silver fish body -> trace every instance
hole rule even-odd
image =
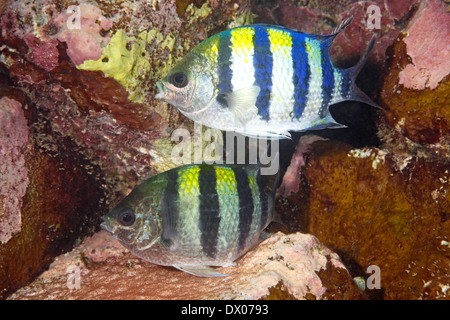
[[[334,66],[330,56],[330,48],[334,39],[351,22],[351,18],[344,21],[333,34],[324,36],[310,35],[277,26],[267,25],[248,25],[224,31],[205,40],[189,52],[173,69],[166,77],[157,83],[160,92],[155,97],[173,105],[189,118],[212,128],[238,132],[248,136],[286,138],[290,137],[289,131],[303,131],[313,129],[345,127],[334,120],[329,111],[329,105],[348,100],[362,101],[375,107],[379,107],[355,86],[355,79],[370,53],[375,41],[375,37],[370,41],[366,54],[356,66],[346,69],[341,69]]]
[[[155,264],[171,266],[198,276],[223,276],[210,266],[228,266],[259,242],[264,228],[272,221],[273,193],[264,191],[260,181],[260,169],[258,165],[224,165],[192,164],[173,169],[157,175],[140,184],[109,213],[105,217],[102,226],[137,256]]]

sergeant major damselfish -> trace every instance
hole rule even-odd
[[[140,184],[114,208],[105,216],[102,226],[135,255],[150,262],[160,265],[171,266],[197,276],[207,277],[224,276],[211,266],[223,267],[231,265],[234,261],[256,245],[265,237],[263,231],[273,219],[274,188],[263,186],[260,171],[260,165],[230,165],[220,164],[212,165],[203,163],[186,165],[158,174]]]
[[[263,138],[290,138],[290,131],[304,131],[312,129],[341,128],[345,126],[336,122],[330,113],[329,106],[345,100],[353,100],[379,107],[355,85],[355,79],[369,56],[376,39],[375,34],[371,39],[365,54],[355,66],[345,69],[335,67],[331,61],[330,50],[333,39],[351,23],[352,16],[344,21],[329,35],[310,35],[278,26],[260,24],[243,26],[221,32],[203,41],[178,62],[165,78],[157,82],[159,92],[155,97],[173,105],[187,117],[204,125],[221,130],[234,131],[245,135]]]

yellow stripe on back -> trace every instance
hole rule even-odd
[[[234,172],[231,168],[221,167],[216,167],[215,170],[216,174],[217,188],[217,192],[219,195],[222,194],[237,194],[237,188],[235,176]]]
[[[185,250],[194,252],[201,251],[202,246],[200,242],[201,232],[199,227],[200,213],[200,202],[199,197],[200,193],[199,182],[199,176],[200,168],[197,166],[183,168],[178,171],[178,179],[177,179],[179,198],[180,199],[179,206],[179,214],[177,220],[177,229],[179,233],[178,236],[184,247],[179,249],[181,251]]]
[[[285,58],[288,53],[290,58],[290,53],[292,46],[292,38],[290,34],[285,30],[279,29],[275,29],[269,28],[271,29],[268,29],[270,44],[271,42],[271,49],[274,54],[282,54]]]
[[[238,228],[239,224],[239,197],[237,193],[237,183],[234,172],[231,168],[218,166],[215,168],[216,174],[216,188],[219,200],[220,216],[221,222],[219,226],[217,248],[218,253],[229,257],[230,261],[233,254],[233,249],[237,247],[239,230]],[[230,236],[231,234],[235,236]]]
[[[252,54],[254,46],[253,42],[253,38],[254,32],[253,28],[242,27],[231,30],[231,40],[233,45],[232,50],[237,54]]]
[[[293,67],[291,51],[292,53],[292,37],[288,30],[269,28],[268,31],[273,61],[271,80],[272,84],[272,91],[270,97],[270,119],[275,122],[282,121],[289,118],[293,107],[295,90],[292,79],[293,79]]]
[[[318,41],[305,38],[306,47],[310,63],[311,70],[312,72],[316,72],[322,74],[321,52],[320,48],[320,44]]]
[[[322,95],[322,84],[323,80],[321,55],[320,44],[317,40],[309,38],[305,38],[305,45],[308,58],[308,63],[310,67],[311,74],[310,79],[308,90],[307,100],[307,104],[303,112],[302,117],[310,122],[315,122],[320,120],[318,113],[318,109],[321,107],[323,98]]]
[[[190,194],[190,196],[199,194],[199,188],[198,179],[200,168],[197,166],[192,166],[179,171],[178,174],[179,176],[178,181],[180,197],[181,199],[185,195]]]
[[[231,36],[231,58],[230,56],[232,74],[231,85],[234,91],[251,86],[255,80],[254,76],[255,70],[253,65],[254,45],[253,43],[254,29],[246,26],[230,30]]]

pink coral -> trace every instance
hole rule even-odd
[[[67,53],[75,65],[78,65],[89,59],[95,60],[100,59],[103,48],[110,42],[110,36],[107,31],[111,28],[112,22],[103,16],[101,11],[98,7],[88,4],[82,4],[78,6],[71,6],[59,15],[55,20],[55,24],[60,30],[58,34],[58,40],[66,42],[68,47]]]
[[[25,154],[28,143],[28,129],[26,120],[20,103],[4,96],[0,101],[0,203],[0,242],[5,243],[12,237],[13,233],[20,231],[21,227],[21,218],[20,209],[22,205],[22,200],[29,182],[28,175],[28,170],[25,161]]]
[[[44,70],[49,71],[53,70],[57,66],[58,62],[58,56],[59,56],[57,48],[58,41],[55,39],[51,39],[47,41],[40,41],[34,34],[30,33],[24,37],[24,39],[30,49],[30,51],[28,55],[28,59]]]
[[[424,1],[415,16],[411,21],[407,30],[408,36],[403,39],[407,46],[407,53],[411,57],[412,63],[407,65],[399,74],[399,83],[408,88],[417,89],[421,90],[427,87],[434,89],[443,78],[450,73],[450,15],[446,10],[445,5],[440,1],[436,0]]]

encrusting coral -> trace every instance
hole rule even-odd
[[[101,214],[141,180],[174,165],[168,159],[173,146],[171,135],[176,128],[192,128],[192,123],[166,104],[155,100],[156,83],[175,62],[201,41],[225,29],[251,22],[273,23],[315,34],[329,34],[344,18],[354,15],[353,23],[337,38],[332,47],[333,59],[338,66],[350,66],[358,60],[374,31],[379,34],[374,51],[358,79],[361,88],[384,109],[378,112],[357,104],[340,104],[333,107],[348,124],[349,129],[313,133],[329,139],[303,136],[297,146],[291,145],[293,156],[284,160],[288,166],[276,208],[286,225],[280,227],[286,235],[277,233],[227,270],[236,277],[234,291],[223,291],[223,279],[199,279],[172,269],[151,265],[114,245],[108,249],[93,240],[97,255],[78,247],[66,256],[59,256],[52,268],[29,287],[17,292],[12,298],[157,298],[194,298],[178,288],[191,285],[199,289],[195,297],[331,299],[448,299],[449,273],[449,181],[450,135],[448,37],[450,18],[447,5],[442,1],[289,1],[214,0],[126,1],[50,1],[0,1],[0,120],[1,158],[0,293],[3,299],[42,273],[58,255],[72,249],[77,241],[98,230]],[[288,277],[292,261],[278,254],[283,251],[292,256],[291,248],[315,255],[321,268],[307,268],[309,291]],[[80,290],[68,291],[65,258],[80,267],[86,283]],[[381,272],[380,289],[366,288],[363,294],[350,279],[349,274],[362,286],[368,283],[370,266],[377,266]],[[257,276],[250,281],[257,284],[262,269],[278,270],[256,295],[249,291],[247,275]],[[140,295],[138,284],[129,282],[131,275],[149,288],[163,278],[173,290],[166,291],[161,285]],[[284,240],[296,236],[296,244],[291,247]],[[361,108],[361,117],[345,112]],[[367,117],[373,122],[373,130],[367,130]],[[47,275],[55,286],[48,286]],[[208,294],[209,286],[218,290]],[[313,235],[298,235],[299,230]],[[364,129],[372,135],[365,139]],[[100,255],[109,251],[107,259]]]

